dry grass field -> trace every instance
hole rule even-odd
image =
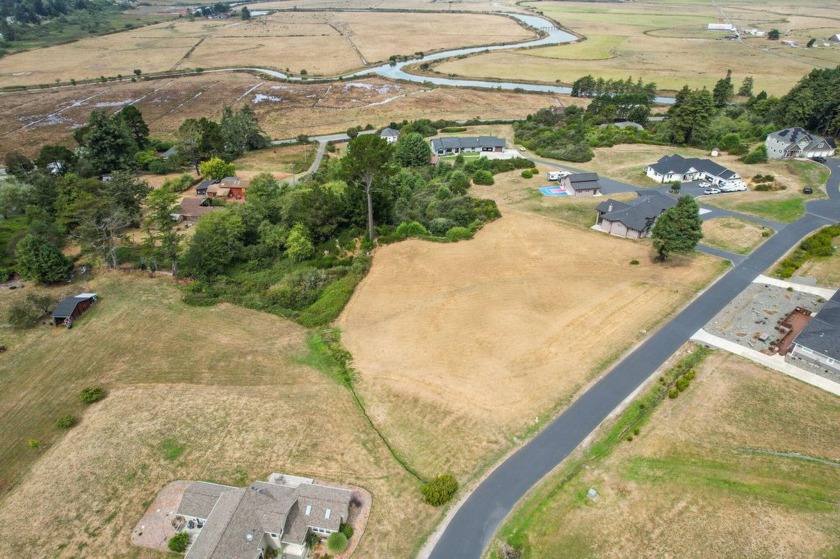
[[[279,180],[285,179],[294,174],[308,170],[314,160],[317,149],[317,143],[308,145],[276,146],[247,153],[242,157],[234,161],[237,175],[242,178],[250,178],[262,172],[272,173]]]
[[[681,0],[646,1],[631,3],[545,2],[527,4],[588,39],[582,43],[517,51],[496,52],[445,62],[435,67],[437,71],[447,74],[517,80],[571,83],[581,76],[590,74],[607,79],[624,79],[630,75],[654,82],[662,90],[676,90],[687,84],[692,87],[711,87],[731,68],[736,84],[747,75],[755,76],[755,91],[763,89],[772,94],[784,94],[802,76],[815,67],[833,67],[840,63],[840,46],[823,47],[821,42],[837,31],[837,18],[833,7],[811,0],[794,3],[784,0],[757,3],[749,0],[728,0],[718,4],[736,26],[768,30],[777,28],[783,32],[783,39],[796,40],[803,46],[794,48],[760,37],[748,37],[741,41],[725,40],[724,33],[706,31],[706,24],[721,21],[721,13],[712,3]],[[811,36],[819,39],[817,48],[805,49],[804,45]]]
[[[766,239],[765,235],[772,235],[772,230],[743,219],[727,217],[721,217],[702,222],[703,238],[700,243],[739,254],[748,254]]]
[[[539,486],[504,530],[526,535],[531,547],[525,558],[548,557],[602,558],[633,557],[678,557],[687,559],[713,557],[816,558],[838,557],[840,545],[840,441],[835,434],[840,427],[840,401],[838,397],[720,351],[709,356],[689,388],[676,400],[665,399],[632,442],[622,442],[609,457],[590,464],[564,486],[559,483],[563,470]],[[585,496],[590,487],[599,493],[594,502]]]
[[[365,487],[374,495],[371,521],[357,553],[359,557],[409,557],[420,534],[432,527],[437,511],[420,503],[416,483],[396,464],[355,406],[347,389],[305,363],[319,364],[307,351],[305,330],[275,316],[228,305],[206,308],[189,307],[180,302],[180,293],[164,279],[107,274],[87,286],[101,295],[101,301],[69,330],[44,326],[23,333],[7,330],[2,341],[9,348],[0,361],[0,478],[13,483],[0,499],[0,557],[159,557],[163,555],[129,546],[130,532],[160,488],[173,479],[203,479],[242,485],[277,471],[336,480]],[[106,399],[83,411],[77,399],[78,392],[87,385],[103,385],[110,391]],[[80,424],[65,433],[54,425],[57,418],[67,413],[79,414]],[[25,293],[5,292],[0,299],[3,316],[12,299]],[[28,448],[29,438],[42,441],[39,449]]]
[[[815,279],[819,285],[827,287],[840,288],[840,251],[835,251],[834,255],[830,257],[810,259],[796,272],[796,275],[803,276]],[[835,247],[840,243],[840,239],[835,238],[833,243]]]
[[[321,13],[286,12],[244,21],[235,17],[227,20],[184,19],[8,56],[0,59],[0,79],[4,86],[50,84],[56,80],[85,79],[122,75],[131,76],[135,67],[147,73],[189,68],[246,67],[263,67],[281,70],[289,69],[294,75],[305,69],[309,75],[335,75],[387,59],[392,55],[526,39],[534,35],[511,19],[500,16],[479,14],[434,14],[325,12]],[[493,28],[493,35],[463,33],[464,28]]]
[[[472,241],[453,244],[408,241],[378,249],[371,272],[357,290],[338,322],[359,373],[358,388],[372,417],[400,453],[426,476],[451,470],[463,480],[552,416],[612,361],[716,275],[720,269],[715,259],[700,254],[662,266],[654,262],[649,244],[625,241],[501,205],[504,217],[485,226]],[[496,187],[475,190],[476,195],[486,195]],[[629,265],[635,258],[641,265]]]
[[[185,78],[107,84],[0,95],[0,112],[7,117],[0,120],[0,158],[12,149],[31,154],[47,143],[61,142],[73,147],[72,131],[87,121],[91,110],[115,111],[132,101],[142,112],[154,135],[170,137],[185,119],[203,117],[219,120],[224,106],[247,103],[255,110],[266,133],[273,138],[290,138],[302,134],[311,135],[343,131],[352,126],[370,124],[384,127],[390,122],[430,117],[451,119],[488,118],[521,118],[545,106],[561,106],[568,100],[552,95],[446,88],[428,88],[422,85],[394,83],[376,79],[356,80],[332,84],[291,84],[266,80],[244,73],[211,73]]]

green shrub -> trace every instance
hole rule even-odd
[[[339,532],[333,532],[327,539],[326,546],[328,551],[332,553],[341,553],[345,551],[348,545],[348,539],[343,533]]]
[[[450,241],[454,241],[467,240],[472,238],[473,234],[470,230],[464,227],[453,227],[446,232],[446,236]]]
[[[437,189],[435,196],[437,200],[446,200],[451,199],[453,195],[451,190],[447,186],[443,185]]]
[[[533,175],[530,170],[525,170],[521,172],[521,174],[522,178],[529,179],[530,179],[534,176]]]
[[[756,191],[772,191],[773,189],[773,184],[763,183],[755,186],[754,189]]]
[[[448,127],[440,130],[441,133],[457,133],[466,131],[468,129],[465,127]]]
[[[676,389],[671,389],[668,394],[668,396],[669,398],[674,399],[678,397],[679,393],[680,392]]]
[[[638,265],[640,264],[639,260],[635,259],[634,259],[630,261],[630,265]]]
[[[105,397],[105,391],[101,387],[97,386],[91,386],[79,392],[79,398],[83,404],[91,404],[100,400]]]
[[[532,175],[538,175],[539,173],[539,169],[535,167],[533,168],[531,168],[530,171]]]
[[[352,525],[345,523],[340,524],[339,532],[345,535],[348,540],[352,539],[354,532]]]
[[[675,384],[676,387],[679,392],[681,392],[685,391],[688,387],[691,381],[684,376],[677,379],[677,380]]]
[[[454,496],[458,489],[458,483],[453,474],[442,474],[426,483],[421,487],[421,491],[424,501],[433,506],[440,506],[447,502]]]
[[[68,414],[58,419],[56,423],[57,427],[65,429],[68,429],[74,426],[78,422],[75,416]]]
[[[397,235],[407,238],[410,237],[428,236],[429,232],[421,223],[415,221],[410,223],[401,223],[396,230]]]
[[[180,532],[169,539],[168,544],[168,548],[172,551],[178,553],[184,553],[186,550],[190,542],[190,535],[186,532]]]
[[[29,439],[27,444],[30,448],[35,449],[39,448],[40,446],[40,441],[36,439]]]
[[[767,161],[767,153],[765,145],[762,144],[745,156],[742,161],[747,164],[753,164],[762,163]]]
[[[493,176],[491,172],[486,170],[479,170],[474,173],[472,178],[474,183],[478,185],[494,185],[494,180]]]
[[[313,532],[309,532],[306,536],[305,541],[307,547],[312,548],[320,542],[321,538],[319,535]]]
[[[446,218],[434,218],[429,224],[429,231],[432,235],[439,236],[445,236],[448,231],[457,225],[453,220]]]

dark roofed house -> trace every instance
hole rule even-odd
[[[218,181],[210,180],[202,180],[196,187],[196,195],[201,196],[206,196],[208,188],[213,185],[218,183]]]
[[[60,301],[57,305],[51,316],[55,325],[65,325],[69,326],[98,300],[96,293],[83,293],[76,296],[66,298]]]
[[[677,201],[675,197],[655,191],[639,192],[639,197],[631,202],[625,203],[610,199],[598,205],[596,209],[597,214],[596,225],[600,230],[617,236],[634,239],[639,239],[649,235],[652,226],[658,216],[667,209],[676,205]]]
[[[769,134],[765,141],[768,157],[774,159],[828,157],[835,155],[836,147],[833,139],[816,136],[799,127],[785,129]]]
[[[186,559],[255,559],[263,557],[271,550],[288,559],[307,556],[306,536],[311,532],[320,535],[327,535],[338,531],[342,523],[348,520],[352,491],[345,489],[316,483],[310,479],[273,474],[268,482],[255,482],[245,489],[203,482],[193,482],[184,492],[177,513],[188,520],[198,521],[201,526],[186,554]]]
[[[181,200],[179,214],[177,214],[176,220],[180,220],[194,222],[198,219],[205,214],[221,208],[218,206],[213,206],[209,198],[198,196],[186,197]]]
[[[456,155],[460,153],[487,152],[495,152],[499,153],[503,152],[506,145],[505,140],[500,138],[488,136],[482,136],[478,137],[447,137],[435,138],[430,141],[432,153],[440,156],[447,155]]]
[[[560,180],[560,185],[573,196],[596,196],[600,191],[600,185],[597,173],[578,173],[568,175]]]
[[[828,300],[820,310],[794,340],[793,347],[786,356],[786,360],[798,365],[805,364],[806,368],[815,368],[830,375],[836,380],[840,381],[840,290],[832,298]]]
[[[676,181],[683,182],[702,180],[706,180],[718,187],[728,190],[746,190],[746,185],[738,173],[727,168],[712,160],[699,158],[686,158],[676,154],[661,157],[657,162],[649,165],[646,169],[646,176],[658,182],[663,183]]]

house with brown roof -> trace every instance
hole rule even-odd
[[[190,196],[182,199],[180,203],[180,208],[178,213],[173,215],[177,221],[195,222],[204,214],[220,209],[220,206],[213,206],[211,199],[201,196]]]
[[[186,559],[260,559],[275,551],[283,558],[305,558],[308,553],[306,541],[308,533],[327,535],[339,530],[341,524],[348,520],[352,492],[347,489],[316,483],[312,479],[273,474],[268,482],[255,481],[246,489],[204,482],[193,482],[184,492],[177,512],[191,527],[193,542],[186,553]]]

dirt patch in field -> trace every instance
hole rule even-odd
[[[570,401],[571,397],[609,363],[715,275],[717,268],[705,255],[663,266],[653,263],[649,246],[563,225],[525,212],[511,212],[482,229],[472,241],[449,244],[408,241],[378,249],[370,272],[338,321],[360,374],[359,389],[376,422],[410,462],[428,474],[451,470],[463,476]]]

